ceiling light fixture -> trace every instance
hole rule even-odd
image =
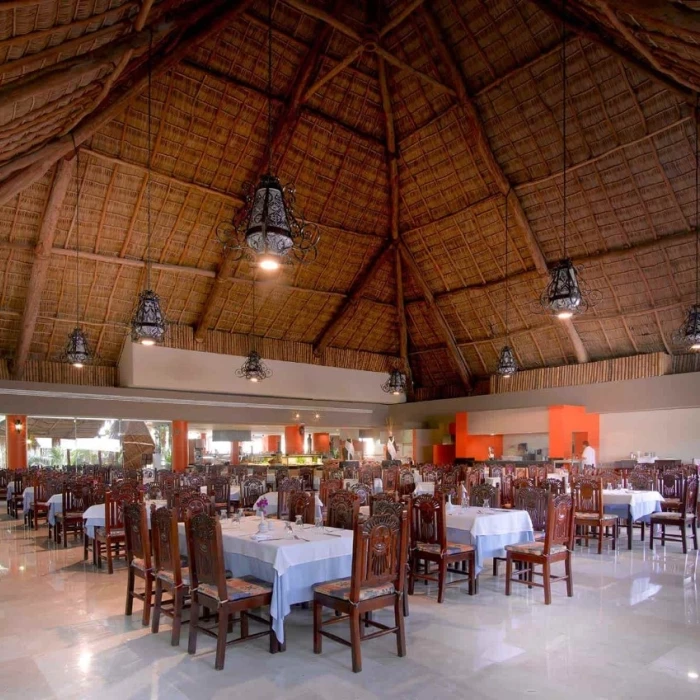
[[[694,351],[700,351],[700,154],[698,128],[697,120],[700,115],[699,104],[699,99],[696,95],[695,116],[695,224],[696,235],[695,258],[695,302],[688,311],[683,324],[673,335],[673,340],[676,345]]]
[[[497,374],[504,378],[509,378],[516,372],[518,368],[514,353],[509,344],[509,336],[508,313],[509,308],[508,269],[509,233],[509,229],[508,225],[509,221],[508,200],[509,192],[507,192],[505,198],[505,261],[504,265],[505,287],[505,323],[506,343],[501,350],[497,370]]]
[[[407,379],[405,374],[397,368],[391,370],[389,377],[381,386],[381,388],[385,393],[389,393],[393,395],[397,395],[406,394],[407,388]]]
[[[217,237],[232,261],[237,261],[244,258],[267,271],[277,270],[281,264],[304,263],[316,260],[320,234],[315,226],[307,222],[295,209],[295,193],[293,187],[283,186],[274,172],[272,134],[272,0],[268,1],[268,78],[267,82],[268,122],[266,153],[267,172],[261,177],[257,186],[246,194],[244,207],[231,223],[226,222],[217,228]]]
[[[136,309],[131,321],[131,336],[133,342],[137,342],[145,346],[152,346],[163,341],[166,332],[167,322],[162,311],[159,297],[151,287],[151,272],[150,247],[152,230],[151,221],[151,173],[153,152],[151,135],[152,123],[152,94],[151,90],[152,76],[152,47],[153,35],[151,31],[149,42],[147,102],[148,106],[148,157],[147,180],[147,231],[146,264],[146,289],[140,293]]]
[[[80,325],[80,288],[79,279],[80,265],[79,261],[80,245],[80,196],[81,192],[80,179],[80,158],[73,134],[71,134],[76,158],[76,283],[76,326],[70,334],[61,358],[63,362],[70,364],[75,368],[81,369],[91,361],[91,353],[86,335]]]
[[[540,297],[538,310],[563,320],[571,319],[575,315],[583,313],[597,304],[602,297],[600,292],[588,289],[581,277],[580,272],[568,256],[567,243],[567,127],[566,111],[567,97],[567,63],[566,48],[567,30],[565,21],[566,11],[566,0],[564,0],[562,10],[562,52],[561,56],[562,66],[562,156],[563,160],[562,179],[563,214],[563,258],[550,269],[550,281]]]
[[[251,327],[251,333],[249,337],[251,349],[242,366],[236,372],[236,376],[240,378],[244,378],[253,383],[258,383],[272,376],[272,371],[263,361],[260,355],[253,347],[253,341],[255,330],[256,312],[255,307],[255,277],[253,277],[252,298],[252,307],[253,315]]]

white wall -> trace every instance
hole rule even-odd
[[[689,408],[685,409],[663,410],[602,414],[600,418],[600,448],[599,461],[605,462],[628,458],[631,452],[654,452],[660,457],[675,458],[690,462],[694,458],[700,457],[700,408]]]
[[[547,433],[549,429],[549,416],[547,407],[535,407],[531,408],[477,411],[470,411],[468,415],[468,432],[472,435],[507,434],[530,433]]]
[[[274,374],[263,382],[254,384],[236,376],[236,372],[244,362],[244,357],[160,347],[148,347],[126,342],[120,361],[120,384],[125,387],[183,391],[210,392],[288,398],[393,404],[405,401],[405,397],[384,393],[381,388],[388,374],[272,360],[264,360]]]

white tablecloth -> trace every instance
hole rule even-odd
[[[25,513],[29,511],[33,505],[34,499],[34,487],[26,487],[23,492],[23,512]],[[9,491],[9,484],[8,487],[8,497],[10,492]],[[14,483],[13,486],[13,491],[14,489]]]
[[[621,517],[626,517],[629,513],[634,521],[661,510],[661,505],[664,500],[663,496],[657,491],[636,491],[624,489],[626,490],[603,490],[603,497],[604,510],[609,513],[617,514]]]
[[[534,532],[530,517],[527,511],[490,509],[475,507],[462,508],[455,507],[447,515],[446,521],[448,541],[464,544],[473,544],[476,548],[477,573],[482,569],[484,560],[488,558],[505,556],[504,546],[534,541]]]
[[[55,525],[55,517],[56,513],[62,512],[63,500],[62,493],[52,495],[48,502],[48,520],[51,526]]]
[[[434,494],[435,490],[435,482],[427,482],[419,481],[421,482],[416,482],[415,487],[414,495],[429,494]]]
[[[94,531],[96,527],[105,527],[105,504],[97,504],[89,507],[83,514],[84,523],[85,529],[89,537],[94,537]],[[168,505],[166,500],[145,501],[148,526],[150,527],[151,505],[155,504],[157,508]]]
[[[313,587],[316,583],[351,576],[353,531],[333,530],[338,536],[329,535],[313,528],[306,527],[302,530],[294,529],[294,533],[308,541],[285,538],[284,524],[275,520],[268,520],[272,525],[271,536],[273,540],[257,542],[250,537],[257,532],[260,520],[257,516],[244,519],[237,528],[232,521],[222,521],[223,548],[226,568],[232,571],[235,576],[254,575],[273,584],[271,611],[273,619],[273,628],[279,641],[284,643],[284,618],[289,614],[292,604],[313,601]],[[186,554],[186,544],[184,534],[184,523],[180,527],[180,552]]]

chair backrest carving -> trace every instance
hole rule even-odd
[[[490,507],[500,507],[500,489],[496,486],[486,483],[478,484],[472,487],[469,493],[469,502],[470,506],[484,507],[486,502],[488,501]]]
[[[134,558],[143,560],[146,570],[151,570],[151,560],[150,541],[146,510],[144,504],[137,502],[131,502],[124,505],[123,512],[125,535],[125,543],[127,563],[129,566]]]
[[[214,515],[215,511],[215,507],[210,497],[204,494],[197,492],[187,492],[185,493],[180,493],[177,502],[177,507],[173,509],[177,512],[179,522],[184,522],[187,518],[203,512],[209,515]]]
[[[319,496],[324,506],[327,506],[330,495],[335,492],[343,489],[343,479],[324,479],[320,481],[319,492]]]
[[[698,476],[694,474],[686,477],[685,484],[682,512],[688,515],[697,514],[698,484]]]
[[[372,492],[372,489],[365,484],[360,482],[361,483],[352,484],[348,490],[360,498],[360,505],[364,506],[369,504],[369,499]]]
[[[576,512],[587,513],[594,513],[598,514],[602,517],[604,507],[602,493],[603,490],[601,478],[590,478],[584,477],[576,480],[573,485],[572,490]]]
[[[305,524],[314,524],[315,520],[315,495],[309,491],[295,491],[290,494],[289,503],[289,521],[295,521],[297,515],[301,515]]]
[[[394,503],[397,499],[396,496],[397,496],[396,492],[386,492],[370,495],[369,503],[370,507],[370,514],[373,515],[375,514],[376,507],[379,502],[390,502]]]
[[[266,485],[264,481],[258,477],[252,476],[254,477],[246,477],[241,484],[240,495],[241,506],[244,508],[252,508],[255,504],[259,497],[266,493]]]
[[[178,519],[177,510],[163,506],[157,509],[154,503],[151,507],[151,528],[153,547],[153,568],[156,575],[160,572],[169,572],[176,588],[182,585],[182,574],[179,550]]]
[[[277,515],[278,519],[285,520],[289,517],[289,503],[291,496],[291,494],[303,490],[300,479],[284,478],[278,485],[278,492]]]
[[[314,482],[314,468],[310,467],[301,467],[299,470],[299,475],[298,477],[301,483],[304,490],[311,491],[313,490]]]
[[[546,478],[540,485],[550,493],[555,496],[565,493],[565,488],[563,479],[551,478]]]
[[[656,490],[657,486],[657,474],[655,470],[636,469],[631,471],[627,479],[628,487],[633,490]]]
[[[285,467],[275,467],[275,489],[279,492],[279,486],[282,481],[289,478],[290,476],[289,468]]]
[[[545,529],[547,513],[549,492],[545,489],[531,486],[516,489],[514,507],[519,510],[525,510],[530,516],[535,531],[542,531]]]
[[[389,467],[382,470],[382,478],[383,490],[386,492],[394,492],[398,490],[400,477],[400,467]]]
[[[410,503],[408,508],[401,502],[385,500],[380,500],[375,503],[373,507],[374,509],[371,513],[371,515],[381,515],[392,514],[399,518],[401,517],[401,514],[407,511],[410,512]]]
[[[659,490],[662,496],[666,499],[676,499],[681,500],[683,496],[685,479],[685,475],[681,470],[675,469],[667,469],[659,473]]]
[[[412,501],[410,515],[411,522],[410,527],[411,549],[415,548],[418,543],[439,545],[441,550],[445,550],[447,541],[444,499],[440,496],[426,494],[415,497]]]
[[[415,478],[412,469],[401,469],[399,476],[399,486],[398,490],[400,496],[411,495],[415,490]]]
[[[199,513],[187,519],[185,523],[191,584],[193,590],[205,584],[215,587],[218,593],[219,600],[227,600],[227,594],[221,526],[217,518],[203,513]]]
[[[575,531],[574,522],[575,515],[574,500],[571,495],[564,494],[559,496],[550,495],[548,501],[545,540],[543,554],[549,554],[553,545],[561,544],[572,550]]]
[[[230,501],[230,490],[231,488],[229,478],[225,476],[215,476],[207,478],[207,494],[211,497],[213,497],[216,504],[224,504],[228,505]]]
[[[329,496],[327,507],[327,523],[328,527],[352,530],[359,516],[359,510],[360,504],[358,496],[349,491],[337,490]]]

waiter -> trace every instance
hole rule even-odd
[[[596,453],[594,448],[590,446],[589,441],[583,441],[583,448],[581,460],[583,466],[589,466],[596,467]]]

